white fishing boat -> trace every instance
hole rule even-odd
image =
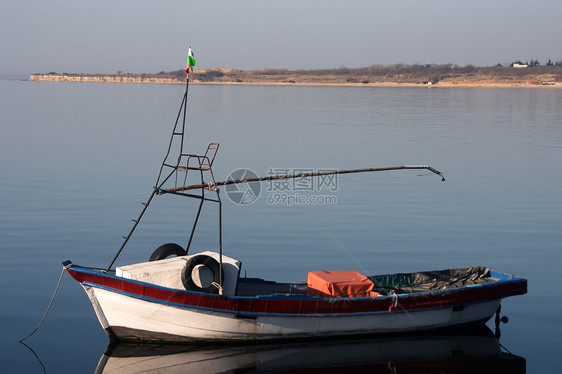
[[[203,341],[252,341],[311,338],[420,331],[487,321],[498,310],[502,298],[526,293],[527,280],[480,266],[470,268],[381,275],[361,274],[354,271],[310,271],[306,282],[284,283],[241,276],[242,262],[222,253],[222,207],[220,188],[229,185],[287,178],[312,178],[322,175],[424,169],[443,177],[442,173],[428,165],[416,165],[331,171],[216,181],[211,168],[220,145],[211,142],[202,156],[183,152],[190,71],[188,66],[185,92],[172,133],[170,144],[151,194],[122,245],[108,267],[102,269],[79,266],[65,261],[68,273],[82,285],[91,301],[101,325],[110,337],[128,341],[178,342]],[[169,196],[193,198],[200,201],[186,247],[171,243],[165,244],[154,251],[149,261],[112,268],[155,196],[162,197]],[[219,205],[218,250],[191,254],[189,250],[202,207],[204,202],[213,202]]]

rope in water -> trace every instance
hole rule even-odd
[[[70,265],[63,266],[62,270],[52,297],[44,314],[35,329],[25,337],[18,341],[22,342],[27,339],[31,336],[39,329],[50,309],[52,305],[59,288],[64,272],[72,265],[68,264]]]

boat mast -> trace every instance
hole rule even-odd
[[[188,57],[188,65],[186,69],[186,81],[185,90],[174,125],[167,152],[162,163],[152,192],[146,202],[143,203],[143,208],[137,218],[133,220],[134,224],[128,234],[123,237],[124,241],[106,270],[109,271],[117,259],[137,227],[140,221],[155,195],[158,194],[162,187],[178,169],[183,155],[188,157],[185,170],[187,174],[189,168],[189,158],[198,156],[201,181],[203,185],[203,170],[202,166],[208,164],[210,169],[212,163],[207,156],[211,145],[207,148],[207,153],[203,156],[187,155],[183,153],[185,133],[186,118],[190,76],[194,62],[190,67],[190,56],[192,56],[191,48],[189,48]],[[201,189],[200,203],[195,223],[189,240],[188,247],[189,247],[202,206],[204,200],[206,200],[203,189]],[[179,155],[176,161],[168,160],[172,157],[170,153],[175,143],[179,146]],[[166,168],[172,168],[171,172],[164,178],[163,173]],[[216,147],[212,156],[213,160],[219,145],[214,143]],[[201,158],[207,159],[202,161]],[[180,117],[182,118],[181,124]]]

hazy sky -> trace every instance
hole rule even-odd
[[[187,46],[191,45],[197,59],[197,68],[230,67],[242,69],[267,68],[333,68],[343,66],[352,67],[397,63],[442,63],[486,65],[522,60],[538,59],[543,65],[550,57],[553,61],[562,59],[562,0],[478,0],[352,1],[292,1],[179,1],[99,0],[95,1],[63,0],[50,1],[0,0],[0,75],[22,75],[39,72],[112,73],[119,71],[136,73],[178,70],[185,66]]]

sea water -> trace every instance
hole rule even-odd
[[[527,372],[556,372],[562,369],[559,340],[562,335],[561,267],[562,219],[562,90],[546,88],[474,89],[264,86],[190,86],[185,150],[202,155],[210,142],[221,143],[213,168],[215,180],[223,180],[240,167],[259,175],[418,164],[429,165],[443,172],[447,182],[425,170],[352,174],[330,179],[284,183],[263,183],[242,203],[223,189],[223,245],[225,253],[243,262],[242,274],[282,281],[300,281],[312,270],[355,270],[370,274],[428,270],[481,265],[529,279],[529,294],[505,299],[502,311],[511,321],[502,327],[501,343],[513,353],[527,360]],[[51,298],[64,260],[87,266],[107,267],[150,193],[164,157],[185,87],[178,85],[88,84],[0,80],[0,279],[1,367],[3,372],[42,372],[42,364],[48,372],[93,372],[108,343],[82,288],[66,274],[54,303],[40,330],[25,342],[32,347],[42,363],[25,347],[17,342],[35,327]],[[198,203],[157,196],[116,265],[145,261],[160,244],[175,242],[185,246]],[[218,248],[218,207],[209,201],[204,207],[190,252]]]

